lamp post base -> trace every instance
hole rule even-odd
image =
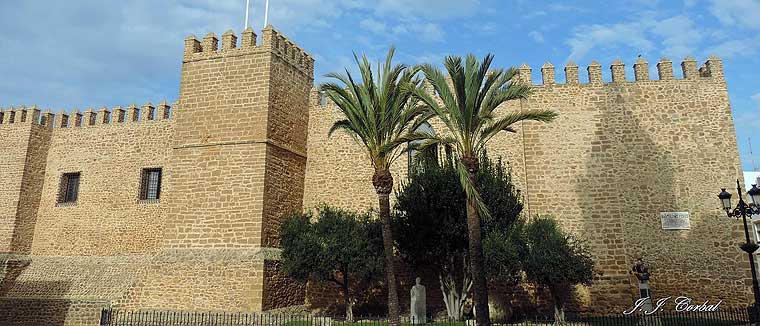
[[[747,308],[748,313],[750,322],[754,325],[756,326],[760,326],[760,307],[758,307],[756,303]]]

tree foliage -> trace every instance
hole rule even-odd
[[[322,205],[314,216],[314,212],[293,214],[285,220],[281,226],[282,264],[283,271],[289,276],[302,281],[310,278],[319,282],[330,282],[340,286],[343,291],[347,318],[352,319],[352,307],[355,302],[355,293],[351,292],[354,287],[362,288],[368,286],[373,281],[381,278],[384,267],[383,256],[383,248],[380,224],[372,220],[369,213],[357,213]]]
[[[526,225],[524,234],[528,248],[528,253],[523,262],[524,269],[528,280],[549,290],[555,303],[555,317],[558,322],[564,322],[564,304],[572,293],[573,286],[577,284],[590,285],[593,279],[594,267],[594,262],[590,253],[585,244],[572,235],[564,232],[553,218],[539,216]]]
[[[520,218],[511,225],[497,229],[493,229],[487,232],[483,240],[484,262],[487,279],[491,282],[503,282],[512,285],[518,284],[522,277],[522,262],[528,254],[528,249],[523,236],[524,223]]]
[[[473,284],[478,326],[490,326],[488,299],[482,244],[481,218],[487,218],[490,214],[487,204],[478,191],[478,183],[475,176],[479,169],[478,158],[484,153],[487,143],[500,132],[515,132],[513,125],[521,121],[531,120],[545,122],[553,120],[558,114],[549,110],[522,110],[514,111],[498,116],[494,113],[501,104],[511,100],[525,99],[531,92],[531,86],[517,81],[515,69],[491,69],[493,56],[489,54],[484,57],[482,62],[473,55],[468,55],[464,61],[461,57],[449,56],[443,61],[450,80],[446,78],[441,70],[430,64],[420,66],[426,79],[435,89],[435,98],[420,88],[413,88],[415,97],[426,107],[427,111],[423,116],[435,117],[446,126],[448,133],[443,136],[428,134],[421,148],[442,144],[451,146],[460,158],[456,162],[460,182],[465,192],[467,200],[467,214],[470,263],[473,274]]]
[[[395,214],[393,224],[396,243],[403,259],[414,266],[431,268],[438,273],[449,316],[455,318],[462,318],[461,304],[467,297],[471,283],[468,261],[468,230],[465,205],[466,199],[456,168],[450,159],[445,159],[438,163],[427,160],[418,168],[413,170],[409,177],[396,194]],[[488,278],[494,281],[516,281],[519,277],[521,255],[525,253],[525,247],[514,224],[522,209],[519,192],[513,185],[509,168],[500,161],[493,162],[484,155],[481,159],[481,168],[477,175],[479,191],[492,213],[490,217],[481,221],[486,234],[484,246]]]
[[[448,165],[426,164],[424,168],[414,169],[410,175],[408,180],[404,182],[396,193],[395,214],[393,221],[393,227],[396,245],[399,249],[402,258],[414,266],[428,266],[444,270],[448,269],[448,262],[443,257],[467,254],[467,228],[465,218],[465,201],[463,189],[459,184],[457,172]]]

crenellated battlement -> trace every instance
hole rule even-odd
[[[28,108],[23,106],[0,109],[0,127],[14,125],[31,124],[55,128],[82,128],[98,126],[115,126],[128,124],[172,119],[174,110],[167,102],[163,101],[157,107],[148,102],[138,108],[135,104],[131,104],[125,109],[121,106],[117,106],[111,109],[104,107],[97,109],[89,108],[82,112],[77,109],[67,112],[61,109],[58,113],[54,113],[49,109],[42,111],[35,105]],[[176,101],[173,107],[177,107]]]
[[[250,27],[243,31],[240,37],[240,43],[238,47],[238,38],[231,29],[227,31],[221,37],[222,44],[219,48],[219,39],[212,31],[199,41],[194,34],[189,36],[185,39],[183,63],[212,59],[237,56],[256,53],[273,53],[305,73],[313,74],[314,60],[310,54],[269,25],[262,30],[261,43],[257,45],[257,36]]]
[[[720,79],[724,77],[722,60],[714,56],[709,57],[698,69],[697,62],[693,57],[688,56],[681,63],[681,70],[685,80],[711,79],[716,78]],[[645,59],[639,57],[633,65],[633,80],[629,80],[626,76],[625,64],[620,60],[616,60],[610,65],[611,83],[650,81],[649,64]],[[586,68],[588,79],[588,83],[580,83],[579,72],[579,66],[572,62],[568,62],[564,69],[565,75],[565,85],[600,85],[604,84],[602,65],[593,60]],[[519,81],[537,86],[561,84],[556,81],[554,64],[547,62],[540,68],[542,80],[539,85],[532,80],[532,68],[525,63],[517,68]],[[661,58],[656,64],[658,76],[656,80],[664,81],[669,80],[676,80],[673,70],[673,64],[668,58]]]
[[[35,105],[28,108],[24,106],[14,107],[10,107],[6,109],[0,109],[0,127],[7,125],[11,125],[32,124],[39,124],[40,122],[41,112],[39,108]]]

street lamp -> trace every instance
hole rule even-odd
[[[756,214],[760,214],[760,208],[758,205],[760,202],[760,189],[757,188],[757,185],[752,185],[752,187],[747,193],[751,200],[751,204],[745,203],[742,197],[742,190],[738,179],[737,182],[737,189],[739,201],[736,207],[732,209],[731,200],[732,195],[723,188],[721,192],[718,196],[721,201],[722,207],[726,212],[728,217],[743,218],[746,243],[739,247],[748,254],[749,258],[753,283],[753,287],[754,301],[751,313],[752,318],[756,325],[760,326],[758,306],[760,303],[760,287],[758,284],[754,259],[754,252],[760,247],[750,240],[749,232],[747,222],[747,217]]]

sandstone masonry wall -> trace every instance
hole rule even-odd
[[[179,102],[183,108],[178,114],[170,164],[173,170],[169,203],[162,249],[130,292],[118,304],[126,308],[234,311],[259,311],[299,300],[288,296],[299,291],[296,282],[287,282],[275,274],[276,268],[265,265],[277,256],[276,250],[268,248],[278,244],[278,220],[287,212],[301,209],[305,163],[306,125],[308,121],[308,92],[312,85],[313,58],[269,26],[263,30],[262,44],[256,45],[256,36],[250,28],[242,33],[239,48],[236,36],[230,31],[223,34],[221,48],[213,32],[200,41],[191,36],[186,40]],[[266,285],[277,284],[277,290]]]
[[[174,130],[173,120],[143,120],[139,121],[100,123],[78,127],[53,128],[47,160],[47,165],[32,254],[44,256],[95,256],[151,253],[158,250],[162,242],[166,208],[164,198],[157,201],[139,201],[141,174],[144,168],[162,168],[162,194],[170,193],[171,168],[168,163]],[[80,172],[79,196],[75,205],[56,204],[62,175],[70,172]],[[143,114],[143,119],[148,117],[147,110]]]
[[[358,210],[377,209],[378,198],[372,183],[373,169],[364,148],[357,143],[348,135],[340,131],[334,133],[330,138],[326,135],[334,122],[343,119],[342,114],[334,103],[328,101],[322,105],[314,94],[309,114],[308,158],[306,167],[305,190],[303,205],[306,210],[324,203],[343,208]],[[394,178],[394,189],[407,177],[407,157],[403,156],[392,164],[391,172]]]
[[[588,68],[590,84],[557,84],[545,79],[525,104],[525,108],[552,108],[560,112],[560,118],[553,124],[525,123],[525,143],[527,198],[533,214],[553,214],[569,229],[584,237],[589,243],[602,273],[596,286],[591,288],[593,302],[589,308],[612,311],[632,302],[638,295],[634,282],[627,273],[635,257],[640,255],[653,266],[652,290],[659,295],[685,295],[702,300],[722,300],[730,305],[745,304],[749,299],[748,289],[735,280],[747,280],[747,263],[737,257],[741,255],[736,234],[740,226],[727,220],[717,204],[715,193],[742,175],[721,60],[712,57],[704,64],[701,75],[689,70],[692,59],[688,58],[683,63],[685,79],[674,80],[670,62],[664,59],[659,62],[659,80],[649,80],[644,74],[647,63],[641,59],[634,65],[637,81],[627,81],[622,62],[617,61],[611,65],[612,83],[602,83],[600,66],[593,64]],[[691,231],[662,231],[659,212],[688,211],[691,215]],[[709,260],[712,269],[703,268]]]
[[[0,321],[8,323],[23,319],[44,324],[86,325],[96,323],[100,316],[99,311],[110,300],[116,300],[128,290],[151,257],[139,254],[153,253],[159,248],[165,217],[159,201],[148,203],[138,201],[141,169],[145,167],[164,167],[163,178],[167,178],[166,160],[173,133],[169,106],[163,102],[158,109],[146,103],[141,116],[138,107],[88,110],[84,115],[78,112],[54,114],[49,111],[41,113],[35,108],[29,109],[26,118],[0,124],[0,132],[8,135],[8,140],[27,141],[27,147],[2,152],[1,162],[14,162],[13,156],[25,151],[26,161],[13,168],[3,169],[4,173],[20,171],[23,175],[20,189],[0,189],[0,195],[11,198],[15,195],[19,204],[18,215],[6,218],[14,224],[12,254],[3,254],[4,270],[0,292]],[[80,172],[82,176],[77,203],[57,204],[61,176],[64,172]],[[16,313],[5,315],[11,306]],[[20,133],[21,137],[11,138],[12,133]]]
[[[0,177],[4,181],[4,185],[0,192],[0,252],[17,253],[28,253],[31,245],[31,235],[34,231],[36,219],[36,211],[40,199],[41,175],[45,168],[45,159],[49,134],[39,125],[40,111],[35,107],[29,109],[23,108],[0,111]]]
[[[578,66],[570,62],[565,69],[565,84],[557,82],[552,64],[542,66],[542,81],[527,100],[507,103],[496,112],[536,108],[549,108],[560,112],[559,119],[549,124],[526,122],[517,127],[517,133],[500,135],[491,142],[488,151],[492,158],[501,157],[510,162],[515,182],[523,193],[526,215],[549,214],[558,218],[565,227],[587,241],[597,262],[600,274],[590,290],[590,300],[580,308],[602,312],[616,312],[632,303],[638,296],[635,283],[627,272],[638,254],[653,265],[654,273],[652,284],[655,295],[687,295],[701,299],[722,300],[731,306],[750,302],[746,256],[737,247],[742,238],[740,223],[726,220],[715,198],[715,193],[742,175],[721,60],[712,57],[698,70],[693,59],[687,58],[682,65],[686,79],[674,79],[671,61],[664,59],[658,63],[659,80],[649,80],[648,63],[640,58],[634,66],[634,81],[626,79],[624,64],[618,60],[611,65],[612,82],[603,82],[601,65],[593,63],[588,67],[589,83],[579,83]],[[327,129],[342,116],[332,104],[321,105],[316,101],[311,110],[305,208],[321,202],[354,209],[376,206],[369,178],[371,171],[358,145],[346,136],[327,138]],[[659,212],[688,211],[691,215],[691,231],[666,231],[661,229]],[[518,67],[520,80],[532,84],[530,66]],[[393,171],[396,181],[405,178],[406,159],[403,165]],[[440,123],[431,121],[436,132],[446,132]]]

